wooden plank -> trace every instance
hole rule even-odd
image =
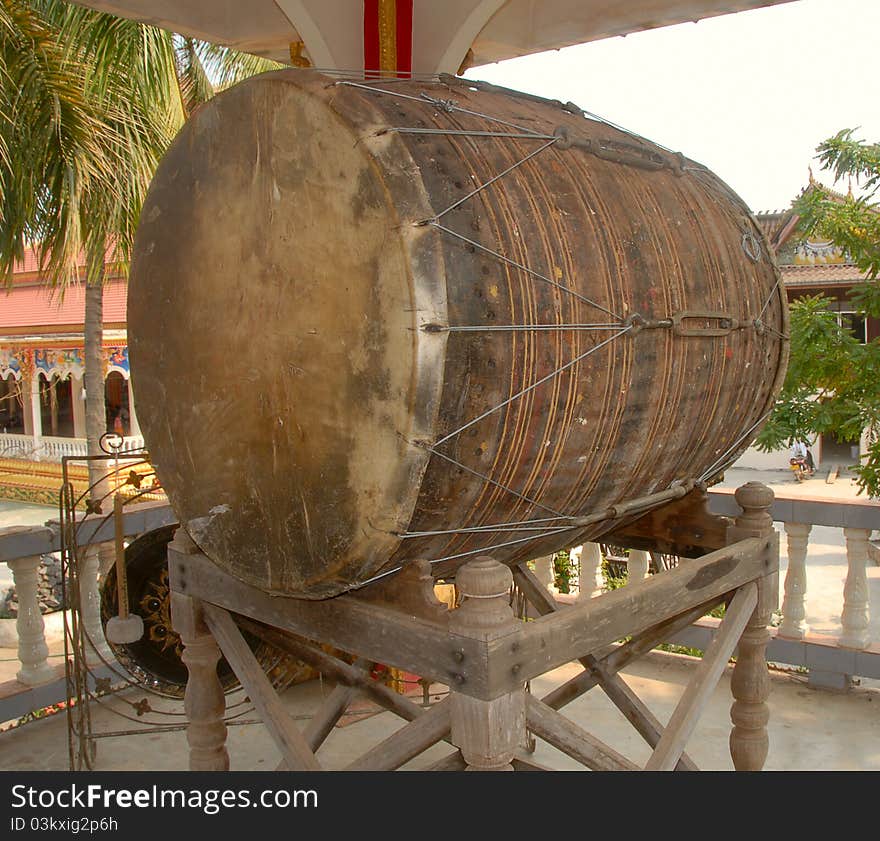
[[[724,618],[709,648],[705,653],[692,680],[686,688],[658,744],[648,762],[645,770],[670,770],[674,768],[703,710],[718,682],[757,604],[758,591],[756,583],[749,583],[739,589],[727,610]]]
[[[430,771],[462,771],[466,769],[467,765],[460,751],[456,750],[442,759],[434,763],[425,770]]]
[[[355,686],[337,685],[305,727],[303,734],[305,740],[312,752],[316,752],[345,712],[352,701],[360,694],[360,690]],[[370,661],[359,659],[352,668],[363,670],[367,670],[372,668]]]
[[[424,708],[382,683],[371,678],[369,670],[345,662],[327,653],[317,645],[299,637],[295,637],[273,630],[245,618],[239,617],[238,624],[259,638],[314,666],[326,676],[352,688],[360,689],[383,707],[409,722],[424,712]],[[361,660],[366,663],[371,661]]]
[[[511,763],[515,771],[551,771],[555,770],[534,761],[532,757],[522,752],[515,756]]]
[[[480,669],[462,681],[460,662],[477,663],[485,659],[485,643],[449,633],[447,622],[434,622],[402,613],[380,605],[365,603],[349,595],[318,601],[273,596],[229,576],[202,554],[183,554],[170,547],[168,552],[170,581],[173,590],[205,599],[236,613],[335,647],[358,656],[399,668],[446,685],[455,683],[457,691],[467,694],[478,694],[485,685],[485,675]]]
[[[382,742],[372,748],[348,766],[345,770],[378,771],[394,770],[447,736],[450,731],[450,707],[448,697],[394,733]]]
[[[206,622],[223,653],[263,720],[265,726],[273,738],[289,768],[296,770],[321,770],[317,760],[300,732],[293,724],[271,684],[229,613],[220,607],[203,601],[203,609]]]
[[[524,624],[514,633],[487,642],[486,658],[488,677],[486,686],[479,685],[476,679],[464,690],[467,694],[490,699],[514,690],[521,680],[529,680],[558,666],[579,658],[628,635],[638,634],[668,618],[734,590],[773,571],[772,537],[751,537],[655,576]]]
[[[655,748],[662,732],[662,725],[615,670],[608,669],[600,659],[593,655],[587,655],[579,659],[582,666],[587,670],[609,698],[651,747]],[[527,567],[522,565],[514,569],[514,580],[539,613],[543,615],[559,610],[561,607]],[[699,770],[692,759],[684,754],[679,762],[678,770]]]
[[[671,501],[618,528],[602,538],[603,542],[630,548],[653,550],[688,557],[693,557],[727,546],[727,529],[731,522],[726,518],[708,510],[709,498],[705,488],[696,488],[681,499]]]
[[[61,550],[60,521],[56,518],[41,526],[12,526],[0,528],[0,562],[44,554]],[[178,521],[169,503],[152,501],[133,504],[123,509],[123,528],[125,536],[134,536]],[[103,515],[91,515],[80,519],[76,535],[78,545],[83,546],[91,542],[108,542],[113,540],[115,527],[112,518],[108,519]]]
[[[714,601],[651,628],[621,645],[612,647],[607,653],[596,655],[609,671],[618,671],[662,642],[670,635],[691,624],[715,606]],[[585,671],[555,689],[542,699],[550,707],[557,710],[574,700],[598,684],[592,672]]]
[[[639,770],[637,765],[578,726],[533,696],[527,694],[527,726],[534,734],[593,770],[613,771],[624,770]]]

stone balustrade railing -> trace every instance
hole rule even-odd
[[[36,461],[59,462],[64,456],[75,457],[83,457],[87,455],[87,443],[85,438],[42,436],[36,437],[22,434],[0,433],[0,458],[10,458]],[[141,448],[145,445],[142,436],[125,436],[122,450],[132,450]]]
[[[880,503],[777,498],[771,513],[782,524],[787,540],[789,563],[783,586],[781,620],[769,649],[770,660],[805,667],[819,674],[848,680],[853,675],[880,679],[880,646],[869,639],[870,598],[868,584],[869,544],[872,529],[880,526]],[[18,593],[19,613],[17,621],[19,669],[17,679],[23,686],[41,686],[55,677],[47,662],[48,653],[37,598],[37,579],[42,555],[60,550],[60,524],[51,521],[45,526],[35,527],[18,526],[0,529],[0,562],[9,564]],[[807,558],[811,528],[816,524],[841,528],[845,537],[848,572],[841,596],[841,629],[836,637],[810,635],[806,620]],[[176,521],[168,503],[152,502],[126,508],[123,514],[125,536],[134,536]],[[573,551],[579,562],[579,599],[588,599],[602,592],[601,556],[598,545],[588,544]],[[77,541],[81,546],[101,544],[113,540],[114,523],[94,515],[83,520],[77,530]],[[97,604],[97,563],[89,563],[80,574],[89,591],[81,595],[81,604]],[[736,514],[733,491],[715,490],[709,492],[713,509],[720,514]],[[648,575],[648,554],[634,549],[628,555],[629,578]],[[698,623],[685,643],[705,648],[712,628]],[[92,639],[102,643],[100,618],[95,614],[83,617]],[[539,559],[536,573],[552,587],[553,571],[550,559]],[[833,679],[818,682],[834,684],[841,682]]]
[[[872,640],[870,632],[871,609],[868,570],[871,564],[871,533],[880,527],[880,503],[868,500],[808,499],[780,496],[775,499],[771,513],[775,522],[781,524],[788,561],[780,596],[780,617],[768,653],[771,660],[808,669],[812,683],[840,688],[847,686],[855,676],[880,679],[880,639]],[[807,563],[811,530],[818,525],[842,529],[847,565],[846,579],[840,591],[840,627],[836,634],[811,634],[807,621]],[[575,595],[563,600],[591,598],[603,592],[602,557],[598,544],[587,544],[570,551],[578,570],[578,585]],[[671,641],[705,649],[715,624],[708,619],[687,630]],[[710,506],[715,513],[736,516],[738,509],[731,489],[711,489]],[[628,581],[648,575],[650,555],[642,550],[630,550],[627,559]],[[536,561],[536,574],[548,585],[553,579],[551,559],[543,558]]]

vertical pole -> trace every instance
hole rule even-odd
[[[40,377],[38,372],[33,371],[30,380],[30,392],[31,422],[33,439],[34,455],[34,460],[39,461],[39,454],[42,443],[41,439],[43,434],[40,395]]]
[[[451,694],[451,740],[461,751],[469,770],[482,771],[496,770],[513,771],[511,762],[516,752],[526,741],[524,683],[516,690],[489,701],[468,697],[453,690]],[[456,575],[456,584],[461,597],[461,606],[450,614],[450,632],[485,642],[509,632],[518,625],[509,604],[509,593],[512,582],[512,574],[509,568],[488,557],[481,557],[460,568]],[[467,673],[470,668],[485,668],[485,664],[461,662],[458,684],[467,680]]]
[[[808,523],[785,523],[784,527],[787,535],[787,545],[788,565],[784,585],[784,596],[782,610],[783,618],[778,631],[779,636],[794,639],[803,639],[808,630],[808,626],[805,620],[805,598],[807,591],[806,562],[809,537],[812,525]]]
[[[184,707],[188,719],[187,738],[190,750],[189,769],[195,771],[221,771],[229,769],[229,756],[226,748],[225,697],[217,672],[217,665],[221,657],[220,649],[205,623],[200,602],[188,596],[172,591],[171,600],[173,628],[180,634],[184,647],[182,659],[188,671],[188,678],[184,698]],[[196,545],[180,527],[169,547],[180,554],[191,554],[198,551]]]
[[[736,770],[761,770],[766,760],[769,744],[767,729],[769,718],[768,698],[770,689],[769,671],[766,660],[766,649],[770,636],[767,626],[778,601],[778,541],[769,511],[775,498],[771,489],[760,483],[750,482],[736,490],[735,499],[743,511],[727,534],[729,540],[740,540],[749,537],[765,537],[768,574],[758,581],[758,603],[740,639],[737,660],[731,680],[731,689],[734,699],[730,714],[733,725],[729,740],[731,756]]]
[[[871,531],[867,529],[853,528],[844,528],[846,543],[848,570],[844,588],[844,603],[841,618],[842,627],[838,645],[845,648],[863,649],[869,644],[869,604],[867,574],[868,546]]]
[[[16,625],[18,640],[18,657],[22,667],[15,676],[20,683],[31,686],[44,684],[54,679],[55,675],[47,660],[49,654],[44,632],[44,623],[39,605],[38,590],[39,572],[42,562],[41,556],[32,556],[6,561],[12,571],[14,584],[18,598],[18,614]]]
[[[141,435],[138,418],[135,409],[135,403],[131,380],[130,377],[127,381],[129,408],[129,436],[133,437],[137,437]]]
[[[98,583],[101,561],[101,548],[104,544],[88,546],[81,557],[78,575],[80,616],[85,637],[85,659],[88,666],[99,666],[105,662],[113,662],[113,655],[105,639],[100,612],[100,596]]]
[[[578,576],[579,584],[578,601],[586,601],[603,593],[604,583],[602,572],[602,557],[599,545],[595,543],[586,543],[572,551],[577,553],[579,568]]]
[[[643,550],[630,549],[628,554],[627,565],[627,583],[632,584],[647,578],[649,574],[649,553]]]
[[[557,591],[555,585],[555,572],[553,556],[545,556],[534,559],[536,577],[547,590],[555,595]]]
[[[82,377],[71,374],[71,390],[74,430],[74,438],[86,440],[85,409],[84,389]]]

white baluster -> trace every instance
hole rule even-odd
[[[867,579],[868,541],[871,532],[867,529],[845,528],[844,533],[846,540],[848,571],[844,589],[844,604],[841,619],[842,627],[838,645],[842,647],[861,649],[865,648],[869,641],[869,605]]]
[[[39,572],[42,560],[38,555],[6,561],[12,572],[18,599],[18,615],[16,625],[18,637],[18,656],[22,667],[16,677],[19,682],[33,687],[54,680],[55,675],[47,660],[49,651],[45,639],[43,619],[39,607],[38,594]]]
[[[643,550],[630,549],[627,561],[628,583],[633,583],[647,578],[649,574],[649,553]]]
[[[604,586],[604,579],[602,573],[602,557],[599,545],[595,543],[587,543],[575,549],[579,560],[579,590],[578,601],[584,601],[602,594]]]
[[[788,563],[784,586],[784,597],[782,607],[782,621],[778,630],[779,636],[794,639],[803,639],[809,628],[805,620],[806,613],[805,600],[807,590],[806,561],[809,537],[812,525],[808,523],[791,523],[785,522],[784,526],[787,537],[787,547]]]
[[[557,591],[555,585],[555,570],[553,560],[553,556],[546,556],[534,559],[535,569],[535,574],[538,579],[550,592],[555,594]]]
[[[100,597],[98,587],[98,575],[100,563],[100,546],[92,545],[87,548],[82,559],[79,572],[80,604],[80,613],[86,638],[85,648],[87,664],[91,666],[100,666],[103,661],[112,662],[113,656],[104,637],[100,613]]]

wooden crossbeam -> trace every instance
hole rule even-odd
[[[652,748],[656,747],[662,732],[662,725],[617,672],[617,670],[608,668],[600,659],[593,655],[586,655],[578,660],[614,704]],[[514,581],[542,616],[559,610],[560,606],[532,572],[525,565],[521,565],[514,570]],[[683,755],[679,762],[679,770],[698,770],[696,764],[687,755]]]
[[[320,765],[302,734],[293,724],[272,685],[229,613],[225,609],[205,602],[203,608],[206,623],[224,655],[261,716],[266,727],[279,749],[289,768],[296,770],[320,770]]]
[[[533,696],[526,695],[526,723],[529,730],[555,747],[593,770],[613,771],[624,770],[639,770],[637,765],[572,722]]]
[[[273,630],[240,616],[237,621],[243,627],[261,639],[315,667],[326,676],[349,687],[359,689],[382,706],[407,721],[411,721],[424,712],[424,708],[370,676],[370,670],[351,665],[325,651],[321,647],[302,638],[295,637]],[[363,659],[357,662],[371,662]]]
[[[752,582],[739,589],[730,604],[712,642],[700,662],[693,678],[686,688],[661,738],[647,764],[645,770],[670,770],[674,768],[702,712],[718,682],[757,604],[758,596],[757,584]]]
[[[369,750],[348,766],[345,770],[382,771],[394,770],[447,736],[450,731],[450,699],[446,698]]]
[[[461,691],[476,697],[491,699],[514,690],[520,681],[529,680],[558,666],[597,650],[627,635],[639,634],[667,617],[678,615],[773,572],[772,537],[750,537],[658,575],[613,591],[602,596],[522,624],[518,631],[487,641],[485,655],[488,675],[484,686],[478,677],[470,677]]]

